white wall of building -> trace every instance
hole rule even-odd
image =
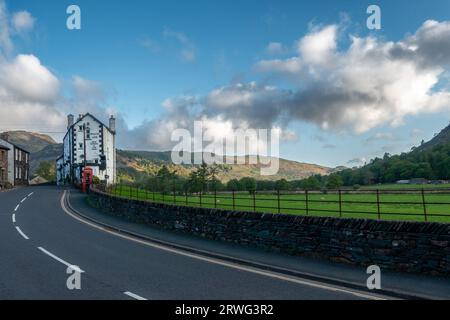
[[[116,179],[116,160],[115,133],[112,132],[102,123],[89,114],[86,114],[69,128],[64,140],[63,169],[59,176],[70,175],[76,180],[73,182],[81,182],[81,168],[84,167],[85,161],[87,166],[93,169],[94,175],[103,181],[107,181],[108,185],[114,183]],[[100,167],[103,155],[106,159],[106,170],[101,170]],[[86,153],[86,159],[83,158]]]
[[[9,148],[11,150],[8,150],[8,163],[7,174],[8,182],[14,185],[15,180],[14,173],[14,145],[5,140],[1,139],[0,138],[0,143]]]

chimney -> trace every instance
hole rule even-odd
[[[68,126],[67,124],[67,129],[69,129],[74,123],[74,115],[70,114],[67,116]]]
[[[111,131],[115,133],[116,129],[116,120],[114,116],[112,114],[109,120],[109,127]]]

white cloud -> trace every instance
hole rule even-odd
[[[267,45],[266,50],[267,54],[272,55],[281,55],[285,53],[287,51],[286,48],[284,48],[282,44],[278,42],[272,42]]]
[[[279,59],[273,60],[263,60],[258,62],[255,67],[256,71],[263,72],[268,72],[292,74],[294,75],[299,73],[301,71],[302,67],[300,59],[297,57],[293,57],[288,59],[283,60]]]
[[[356,158],[352,159],[347,162],[348,165],[359,166],[365,165],[367,163],[367,159],[364,157],[359,157],[361,158]]]
[[[12,20],[12,24],[15,30],[20,33],[21,32],[28,31],[33,28],[35,22],[35,18],[27,11],[21,11],[13,14]]]
[[[396,43],[373,37],[352,37],[349,48],[339,49],[337,35],[339,27],[335,25],[315,29],[298,41],[298,55],[284,59],[262,60],[254,66],[260,72],[276,72],[290,80],[295,79],[294,85],[287,89],[255,83],[237,83],[216,88],[202,97],[182,97],[167,99],[163,104],[164,112],[158,119],[146,120],[135,129],[129,130],[119,113],[118,123],[121,133],[118,137],[120,145],[126,148],[168,150],[172,144],[170,137],[173,130],[179,128],[192,129],[194,120],[202,120],[209,129],[212,137],[220,138],[232,129],[259,128],[272,129],[278,127],[284,140],[295,141],[297,135],[286,129],[291,121],[304,121],[313,123],[326,130],[342,131],[346,130],[361,133],[385,124],[400,126],[406,116],[449,109],[450,103],[450,93],[444,89],[436,90],[450,66],[450,22],[427,21],[413,34]],[[72,96],[64,97],[61,88],[61,81],[34,55],[18,55],[10,59],[0,59],[0,123],[19,126],[37,124],[48,129],[64,130],[66,114],[92,111],[104,120],[111,110],[106,103],[108,97],[100,84],[76,75],[71,79]],[[196,57],[195,47],[187,36],[166,28],[164,37],[175,39],[182,59],[192,62]],[[2,1],[0,0],[0,45],[2,52],[13,50],[9,29],[10,19]],[[274,44],[272,49],[283,47]],[[366,159],[358,159],[361,164]]]
[[[10,37],[9,16],[4,0],[0,0],[0,49],[3,54],[8,54],[12,51],[13,47],[13,45]]]
[[[48,131],[60,131],[65,122],[65,116],[60,105],[61,100],[60,93],[60,82],[47,68],[40,63],[39,59],[31,55],[19,55],[11,61],[0,61],[0,126],[1,130],[26,129],[48,132]]]
[[[333,25],[314,30],[299,40],[299,56],[281,60],[264,60],[256,64],[256,68],[260,71],[284,73],[288,79],[301,80],[301,84],[284,102],[283,112],[290,114],[290,118],[315,123],[324,129],[340,131],[349,129],[357,133],[362,133],[384,124],[395,126],[402,125],[406,116],[450,109],[450,92],[444,90],[436,91],[436,85],[443,81],[445,72],[450,64],[450,22],[427,21],[415,34],[397,42],[391,42],[372,37],[350,37],[351,43],[347,49],[338,50],[337,37],[338,27]],[[292,68],[283,68],[294,60],[301,67],[294,74]]]
[[[94,102],[104,101],[106,98],[106,94],[100,84],[94,81],[86,79],[77,75],[72,77],[72,85],[74,96],[74,98],[80,101],[87,102],[89,101]]]
[[[163,32],[163,36],[166,38],[172,38],[174,39],[180,44],[181,48],[179,54],[179,56],[182,61],[192,63],[190,62],[195,62],[196,58],[196,48],[193,42],[182,32],[171,30],[172,29],[166,27]]]
[[[333,57],[337,44],[336,40],[337,36],[337,25],[331,25],[319,30],[313,32],[307,35],[300,40],[298,44],[298,50],[304,61],[313,65],[315,64],[320,65],[328,63]]]
[[[8,95],[13,96],[19,101],[29,101],[48,102],[53,101],[58,97],[60,84],[58,79],[44,66],[43,66],[38,58],[32,55],[18,55],[13,61],[0,64],[0,80],[2,88],[9,93]]]
[[[35,18],[27,11],[22,11],[14,13],[12,16],[8,11],[6,4],[4,0],[0,0],[0,54],[4,56],[10,57],[13,52],[14,47],[12,39],[13,34],[17,34],[22,35],[33,28],[35,22]]]
[[[398,137],[392,133],[388,132],[379,132],[369,137],[364,141],[367,143],[371,143],[379,141],[381,141],[385,142],[395,140],[399,140],[399,137]]]

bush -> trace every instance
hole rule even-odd
[[[100,183],[100,178],[96,176],[94,176],[92,181],[94,185],[99,185]]]

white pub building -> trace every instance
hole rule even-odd
[[[70,114],[67,118],[68,120],[67,132],[63,141],[63,154],[56,160],[57,182],[58,185],[72,184],[77,184],[81,183],[84,168],[91,168],[94,175],[107,184],[113,184],[116,180],[116,172],[115,119],[112,115],[109,121],[109,127],[90,114],[88,113],[83,115],[79,115],[78,119],[74,122],[74,116]]]

